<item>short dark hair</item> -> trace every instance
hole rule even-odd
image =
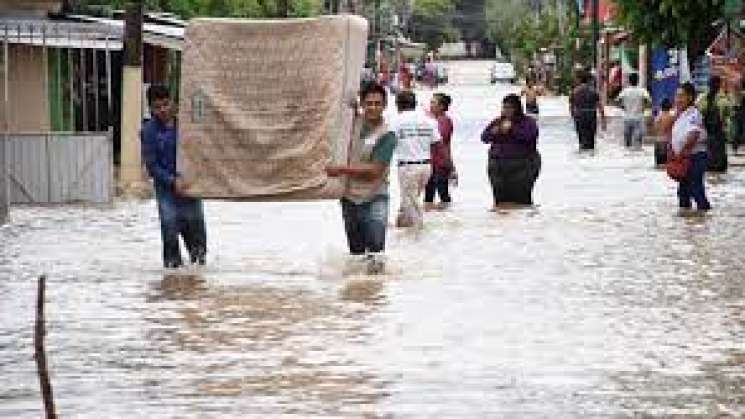
[[[505,96],[503,100],[503,106],[508,104],[513,106],[518,117],[522,117],[526,115],[525,114],[520,97],[515,94],[510,94]]]
[[[383,98],[384,104],[387,104],[387,92],[385,88],[381,84],[374,82],[369,83],[365,83],[362,88],[360,92],[360,98],[363,102],[369,95],[374,94],[380,94]]]
[[[632,86],[636,87],[638,85],[639,81],[639,75],[636,73],[631,73],[629,76],[629,82]]]
[[[672,103],[670,99],[666,97],[661,102],[660,106],[661,110],[666,111],[670,111],[672,108]]]
[[[715,75],[710,78],[709,85],[709,87],[710,93],[714,92],[714,93],[718,92],[721,88],[722,81],[721,77]]]
[[[684,82],[680,87],[681,90],[693,100],[697,99],[696,98],[696,89],[692,82]]]
[[[398,93],[396,97],[396,105],[400,111],[412,110],[416,109],[417,103],[416,96],[413,92],[409,91],[403,91]]]
[[[580,71],[578,76],[580,83],[590,83],[593,79],[591,72],[587,70],[582,70],[584,71]]]
[[[448,95],[443,93],[437,93],[433,95],[433,96],[443,108],[446,111],[448,111],[450,106],[452,102],[452,98]]]
[[[148,103],[151,107],[156,100],[169,99],[171,98],[170,92],[165,86],[157,84],[149,86],[147,93]]]

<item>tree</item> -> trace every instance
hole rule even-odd
[[[504,54],[510,55],[519,43],[519,38],[517,32],[530,12],[524,1],[520,0],[487,0],[485,6],[484,11],[486,22],[486,35],[494,42]]]
[[[434,50],[438,48],[445,42],[456,40],[459,34],[453,25],[453,21],[452,17],[455,10],[455,6],[451,0],[418,0],[415,2],[412,19],[412,39],[426,43],[430,49]]]
[[[487,30],[486,20],[484,11],[486,6],[485,0],[456,0],[455,8],[456,12],[455,16],[453,20],[454,25],[462,35],[463,39],[467,41],[480,41],[486,36]]]
[[[527,57],[539,49],[553,46],[561,40],[559,28],[559,17],[555,8],[545,7],[542,2],[535,0],[528,1],[522,0],[487,0],[485,7],[485,13],[487,25],[487,35],[506,55],[517,54]]]
[[[614,0],[618,7],[620,22],[624,27],[632,32],[636,38],[643,42],[653,45],[669,47],[676,47],[685,46],[689,47],[689,54],[694,57],[702,53],[707,46],[715,29],[712,25],[715,21],[725,18],[725,0]]]
[[[319,14],[321,9],[321,0],[144,0],[146,10],[174,13],[185,19],[197,16],[256,18],[273,17],[281,17],[285,15],[285,6],[289,17],[307,17]],[[76,6],[84,9],[89,6],[95,5],[107,6],[112,9],[120,9],[130,0],[77,0]]]

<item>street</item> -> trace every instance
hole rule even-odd
[[[111,208],[47,207],[14,207],[9,225],[0,228],[0,418],[38,418],[40,405],[32,342],[36,277],[47,273],[47,354],[60,417],[102,418],[271,417],[553,418],[622,417],[745,417],[745,249],[743,242],[745,171],[735,166],[725,175],[709,176],[707,185],[714,210],[705,217],[678,217],[675,184],[654,167],[651,145],[638,152],[623,149],[618,123],[599,139],[595,154],[579,154],[565,97],[541,98],[540,144],[544,165],[535,190],[535,208],[492,213],[486,166],[487,147],[479,142],[480,131],[498,112],[503,95],[518,88],[488,84],[488,62],[451,63],[451,83],[440,90],[453,95],[454,149],[460,180],[449,211],[427,213],[421,234],[389,229],[387,274],[368,277],[348,268],[340,208],[337,202],[289,203],[205,202],[209,249],[205,270],[164,276],[156,202],[120,201]],[[428,103],[430,90],[419,93],[420,103]],[[393,187],[391,217],[399,203]]]

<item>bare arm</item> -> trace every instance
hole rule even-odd
[[[373,162],[371,163],[361,163],[350,166],[330,166],[326,168],[327,174],[331,177],[347,176],[358,179],[369,181],[373,181],[382,178],[385,172],[387,165],[382,162]]]
[[[574,91],[573,89],[569,96],[568,101],[569,99],[569,105],[570,115],[574,118],[575,116],[573,103],[574,101]]]

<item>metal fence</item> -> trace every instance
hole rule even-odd
[[[5,149],[7,166],[9,199],[9,204],[58,204],[81,203],[107,204],[112,202],[114,185],[112,140],[110,131],[103,133],[71,133],[11,134],[5,143]]]
[[[19,96],[26,94],[39,95],[38,91],[30,94],[28,87],[24,89],[23,81],[33,80],[36,86],[40,88],[43,114],[49,123],[49,131],[94,131],[105,130],[110,124],[113,111],[112,72],[112,53],[121,50],[120,29],[102,24],[4,19],[0,17],[0,38],[3,48],[0,58],[2,65],[3,104],[6,127],[11,131],[23,116],[13,112],[13,103],[19,101]]]
[[[113,195],[113,143],[111,130],[116,114],[112,81],[112,55],[122,49],[121,36],[122,28],[98,23],[0,17],[0,118],[2,125],[0,136],[0,225],[8,220],[9,207],[15,204],[111,203]]]
[[[8,162],[5,143],[6,144],[5,140],[0,137],[0,225],[1,225],[7,222],[10,202],[9,201],[9,191],[7,179],[8,179],[7,172]]]

